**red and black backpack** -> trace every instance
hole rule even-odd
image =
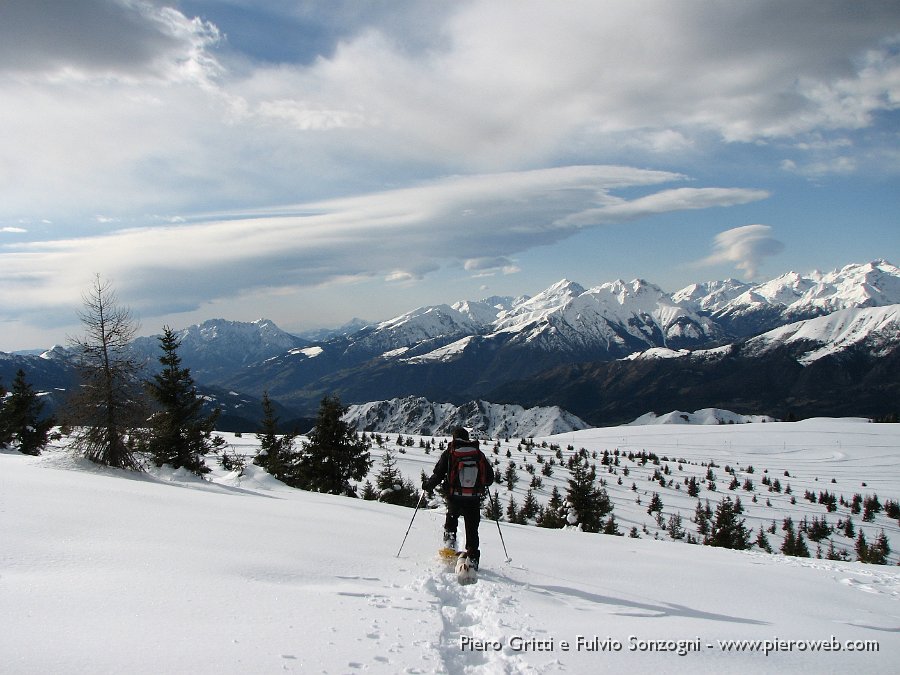
[[[484,462],[482,454],[478,447],[465,445],[457,447],[452,443],[449,449],[449,462],[448,479],[450,494],[458,496],[482,496],[485,480]]]

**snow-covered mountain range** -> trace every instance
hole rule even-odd
[[[700,307],[719,323],[729,326],[731,335],[741,337],[756,334],[780,325],[827,314],[845,309],[883,306],[900,303],[900,272],[896,266],[884,260],[878,260],[863,264],[852,264],[825,274],[815,270],[807,275],[790,272],[763,283],[751,285],[732,280],[690,286],[673,294],[673,299]]]
[[[669,294],[647,280],[613,281],[588,288],[566,278],[532,297],[495,297],[422,307],[381,322],[343,327],[314,342],[288,334],[267,320],[245,323],[215,319],[181,330],[180,356],[199,384],[259,399],[264,391],[301,417],[313,414],[323,394],[336,392],[347,405],[414,397],[458,406],[480,400],[531,407],[559,406],[592,424],[624,423],[646,412],[722,407],[744,414],[827,414],[882,415],[896,412],[898,369],[900,269],[883,259],[826,272],[788,273],[755,285],[731,279],[694,284]],[[150,336],[135,341],[135,350],[152,366],[158,356],[158,340]],[[40,357],[17,356],[0,359],[0,377],[11,382],[17,360]],[[42,362],[63,363],[66,351],[58,349],[43,355]]]
[[[310,342],[282,330],[270,320],[262,319],[252,322],[229,321],[222,319],[213,319],[175,331],[180,343],[179,353],[192,370],[195,377],[210,379],[229,374],[245,366],[307,346]],[[155,364],[159,356],[159,342],[156,336],[138,338],[131,343],[134,351],[151,365]]]
[[[521,406],[492,404],[485,401],[473,401],[459,406],[449,403],[433,403],[421,397],[405,397],[405,398],[351,405],[343,418],[361,431],[384,432],[401,432],[411,434],[450,436],[454,427],[463,426],[473,430],[480,436],[495,437],[522,437],[551,435],[589,428],[587,423],[556,406],[525,409]]]
[[[571,280],[562,280],[533,297],[506,297],[419,308],[395,318],[316,345],[315,349],[295,350],[244,370],[228,383],[231,388],[259,392],[264,382],[271,394],[300,407],[309,407],[326,391],[337,391],[350,403],[418,396],[459,405],[473,399],[532,406],[559,405],[593,423],[630,420],[655,406],[652,402],[611,419],[592,419],[594,402],[575,393],[564,399],[556,397],[560,386],[570,389],[571,381],[555,382],[548,374],[586,363],[607,364],[639,354],[642,358],[691,354],[722,360],[728,355],[769,360],[785,346],[784,336],[796,335],[789,348],[800,349],[799,339],[818,355],[870,349],[873,357],[887,356],[897,347],[897,314],[887,308],[900,304],[900,268],[880,259],[870,263],[846,266],[831,273],[789,274],[755,285],[729,280],[696,284],[669,294],[646,280],[614,281],[587,289]],[[785,328],[798,322],[828,316],[839,313],[833,321]],[[694,400],[698,407],[725,407],[719,399]],[[771,334],[745,346],[746,339],[783,327],[785,332]],[[537,395],[529,390],[538,375],[547,387]],[[779,415],[785,411],[738,409],[741,413]],[[685,408],[677,403],[657,412]],[[818,402],[804,393],[811,409]],[[809,358],[796,361],[807,366]]]

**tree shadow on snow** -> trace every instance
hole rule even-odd
[[[566,596],[595,604],[627,608],[613,613],[617,615],[650,618],[680,617],[711,621],[755,625],[771,625],[770,622],[747,618],[709,612],[677,604],[641,602],[597,594],[580,589],[559,585],[544,585],[514,580],[500,575],[483,572],[481,574],[488,578],[493,577],[497,580],[520,586],[524,590],[550,596]]]

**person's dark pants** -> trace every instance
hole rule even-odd
[[[477,557],[480,543],[478,530],[480,521],[480,498],[460,497],[449,497],[448,502],[448,508],[445,523],[445,531],[456,533],[460,516],[464,518],[466,537],[466,552]]]

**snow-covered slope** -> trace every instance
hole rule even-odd
[[[102,469],[53,451],[41,459],[0,452],[0,595],[6,620],[0,634],[3,669],[13,673],[177,672],[206,673],[318,672],[419,673],[687,672],[698,673],[895,672],[900,643],[897,607],[900,579],[897,567],[733,551],[654,540],[653,533],[634,539],[501,523],[508,563],[494,522],[481,523],[483,566],[478,584],[461,588],[435,554],[444,518],[442,509],[412,509],[287,489],[250,466],[245,477],[215,468],[212,483],[169,471],[146,477]],[[899,441],[895,426],[823,420],[807,423],[593,429],[546,440],[600,452],[606,449],[684,456],[683,472],[704,472],[698,462],[714,460],[721,490],[704,496],[727,495],[725,465],[756,481],[760,504],[740,490],[752,528],[792,509],[788,494],[764,492],[758,481],[764,474],[793,484],[799,509],[812,516],[825,510],[802,499],[802,489],[878,492],[882,499],[899,497],[900,469],[890,458]],[[647,522],[647,491],[662,493],[666,515],[696,502],[673,488],[664,489],[647,482],[654,463],[626,462],[639,491],[608,481],[620,524]],[[416,475],[436,460],[414,447],[401,457],[404,474]],[[854,519],[869,536],[886,521],[881,513],[873,525]],[[228,438],[236,450],[251,450],[248,439]],[[563,484],[561,469],[546,484]],[[517,462],[528,454],[510,447]]]
[[[852,264],[828,273],[815,271],[807,274],[790,272],[769,281],[751,286],[732,298],[730,293],[719,294],[714,284],[707,295],[694,295],[687,289],[677,292],[674,297],[690,298],[698,306],[711,313],[715,320],[731,328],[732,333],[738,335],[751,335],[781,324],[828,314],[843,309],[883,306],[900,303],[900,268],[884,260],[878,260],[863,264]]]
[[[334,347],[353,359],[368,358],[379,355],[389,358],[397,357],[418,346],[425,350],[442,346],[453,340],[478,333],[482,330],[482,326],[468,315],[448,305],[425,306],[366,328],[335,343]],[[326,344],[324,349],[333,351],[330,344]]]
[[[897,349],[900,344],[900,304],[881,307],[840,310],[827,315],[782,326],[736,344],[702,350],[653,348],[627,356],[623,360],[647,360],[691,357],[697,359],[720,358],[739,351],[744,357],[759,357],[782,347],[791,346],[801,350],[796,360],[804,366],[828,355],[837,354],[854,347],[864,348],[869,355],[877,358]]]
[[[698,424],[702,425],[719,424],[738,424],[775,422],[773,417],[758,415],[741,415],[731,411],[714,408],[707,408],[690,413],[679,411],[674,411],[660,415],[650,412],[646,413],[629,424],[633,426],[638,426],[660,424]]]
[[[459,406],[448,403],[433,403],[421,397],[406,397],[401,399],[395,399],[350,406],[344,418],[358,429],[377,432],[432,435],[449,435],[456,426],[464,426],[488,437],[514,437],[545,436],[589,428],[585,422],[557,407],[525,409],[517,405],[500,405],[478,400]]]
[[[900,304],[883,307],[840,310],[828,315],[780,327],[749,340],[746,346],[749,353],[761,353],[779,346],[795,344],[808,345],[809,349],[798,360],[805,365],[830,354],[835,354],[857,346],[866,346],[868,352],[874,356],[880,356],[890,350],[896,349],[900,339]]]
[[[518,298],[502,296],[494,296],[478,301],[461,301],[453,304],[452,308],[464,315],[478,325],[486,327],[492,325],[497,319],[500,314],[528,300],[527,296]]]

